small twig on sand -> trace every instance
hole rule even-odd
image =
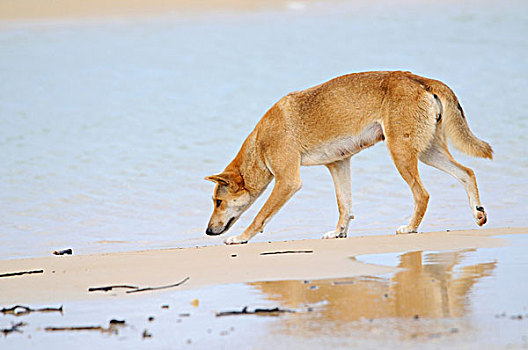
[[[1,314],[11,314],[16,316],[20,316],[28,314],[32,312],[58,312],[62,313],[63,311],[63,306],[58,307],[47,307],[43,308],[33,309],[29,307],[21,305],[15,305],[15,306],[8,308],[4,308],[0,309]]]
[[[106,292],[111,290],[120,288],[123,289],[131,289],[126,291],[127,294],[132,293],[158,290],[171,288],[179,286],[186,282],[190,278],[186,276],[186,278],[179,282],[174,284],[156,287],[147,287],[141,288],[137,286],[127,285],[114,285],[99,287],[91,287],[87,290],[90,292],[97,291],[102,291]]]
[[[141,288],[137,286],[127,285],[114,285],[98,287],[90,287],[88,290],[89,292],[100,291],[108,292],[114,289],[131,289],[126,291],[126,293],[132,293],[158,290],[171,288],[179,286],[186,282],[190,278],[186,276],[186,278],[179,282],[174,284],[156,287],[147,287]]]
[[[0,333],[1,332],[6,336],[11,333],[14,332],[22,333],[22,332],[19,328],[27,325],[27,323],[21,322],[15,324],[13,323],[11,324],[11,328],[8,328],[0,329]]]
[[[105,292],[110,291],[114,289],[122,289],[120,288],[127,289],[138,289],[140,288],[136,286],[126,285],[109,285],[111,286],[95,287],[91,287],[87,290],[90,292],[97,291],[103,291]]]
[[[118,320],[112,319],[109,323],[109,327],[105,328],[99,325],[97,326],[77,326],[55,327],[45,327],[45,331],[49,332],[72,331],[99,331],[105,333],[109,333],[118,334],[118,327],[123,326],[127,323],[123,320]]]
[[[142,292],[146,291],[150,291],[166,289],[180,286],[181,285],[190,279],[188,276],[181,281],[177,283],[169,285],[162,286],[156,287],[150,287],[140,288],[133,290],[126,291],[127,294],[132,293]]]
[[[258,308],[253,311],[249,311],[247,306],[240,311],[228,311],[216,313],[216,317],[228,316],[239,315],[254,315],[273,316],[277,316],[281,313],[294,313],[297,311],[292,310],[276,308]]]
[[[55,255],[71,255],[73,254],[73,250],[70,248],[68,249],[53,251],[54,256]]]
[[[94,330],[98,331],[102,331],[105,329],[101,326],[69,326],[67,327],[47,327],[46,326],[45,331],[53,332],[60,331],[79,331],[88,330],[92,331]]]
[[[285,251],[281,251],[263,252],[259,254],[262,255],[269,255],[284,254],[288,254],[303,253],[310,254],[308,253],[313,253],[313,250],[287,250]]]
[[[349,285],[356,284],[356,281],[335,281],[331,283],[334,285]]]
[[[28,274],[35,274],[42,273],[45,271],[43,270],[32,270],[30,271],[24,271],[18,272],[6,273],[0,274],[0,277],[7,277],[18,276]]]

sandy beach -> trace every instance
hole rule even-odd
[[[271,346],[279,348],[303,347],[313,349],[329,346],[336,348],[394,346],[412,349],[479,346],[486,349],[519,348],[527,344],[526,323],[528,306],[521,301],[527,284],[514,272],[526,262],[524,251],[528,228],[504,228],[415,234],[353,237],[331,240],[310,240],[257,243],[235,246],[217,246],[86,255],[58,256],[0,261],[0,327],[5,336],[4,345],[19,348],[51,348],[59,344],[78,344],[82,348],[97,346],[101,348],[151,346],[158,348],[246,348],[259,349]]]
[[[331,240],[309,240],[261,243],[233,246],[217,246],[87,255],[81,256],[53,256],[41,258],[6,260],[0,261],[0,274],[26,271],[43,270],[43,273],[0,278],[1,300],[3,304],[46,303],[60,303],[66,301],[98,298],[129,297],[124,290],[117,288],[111,292],[88,292],[88,288],[117,285],[123,285],[143,287],[156,287],[173,284],[188,277],[188,281],[177,288],[185,290],[213,285],[285,280],[342,278],[365,275],[377,275],[396,271],[392,268],[362,263],[354,259],[357,255],[391,253],[403,253],[411,251],[439,251],[499,247],[505,244],[505,240],[494,236],[513,234],[528,233],[528,228],[506,228],[400,235],[370,236]]]

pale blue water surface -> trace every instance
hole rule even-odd
[[[344,2],[318,3],[261,13],[233,13],[124,19],[0,23],[0,259],[46,255],[57,248],[72,248],[78,253],[220,244],[223,238],[207,238],[203,233],[211,211],[212,184],[203,180],[204,176],[223,170],[265,111],[287,92],[305,88],[345,73],[370,70],[407,70],[447,82],[459,96],[474,133],[494,146],[495,161],[472,159],[455,152],[455,158],[476,171],[483,202],[489,215],[489,227],[528,226],[528,179],[526,82],[528,78],[528,1],[452,2],[421,4],[374,3],[366,7]],[[356,220],[352,222],[350,235],[390,233],[408,220],[413,206],[410,192],[394,167],[382,142],[352,159],[352,182]],[[303,188],[281,211],[255,241],[316,238],[335,227],[337,212],[331,179],[324,166],[302,169]],[[421,229],[425,231],[475,228],[463,188],[452,177],[422,165],[420,174],[432,197]],[[233,227],[231,234],[238,234],[248,224],[263,203],[262,199]]]

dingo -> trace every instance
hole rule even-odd
[[[269,109],[245,141],[237,155],[222,173],[204,178],[217,183],[213,195],[214,210],[206,231],[206,235],[218,235],[227,231],[246,209],[260,196],[274,177],[275,181],[272,193],[253,221],[242,234],[227,238],[226,244],[244,243],[263,230],[267,222],[301,188],[300,165],[326,165],[334,181],[340,215],[336,229],[325,234],[323,238],[346,237],[352,213],[350,158],[362,150],[384,140],[397,169],[412,191],[414,202],[414,210],[409,223],[398,228],[396,233],[409,233],[417,231],[427,207],[429,196],[420,179],[417,166],[418,160],[445,172],[459,180],[466,190],[471,210],[477,224],[481,226],[487,222],[487,215],[481,204],[474,171],[456,162],[447,148],[447,138],[451,139],[457,148],[469,155],[492,159],[492,149],[489,144],[479,139],[470,131],[462,109],[453,91],[442,82],[415,75],[409,72],[368,72],[345,75],[308,89],[288,94]]]

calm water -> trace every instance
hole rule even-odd
[[[349,72],[388,69],[408,70],[447,82],[460,97],[473,132],[495,146],[495,161],[474,159],[455,153],[456,158],[476,171],[483,201],[492,227],[528,226],[528,183],[526,82],[528,78],[528,2],[520,1],[393,5],[381,3],[361,7],[342,3],[299,5],[268,13],[232,14],[96,21],[41,23],[0,23],[0,258],[49,255],[52,250],[71,247],[77,253],[213,244],[220,244],[223,238],[205,237],[203,232],[211,211],[212,184],[203,180],[204,176],[221,171],[234,156],[243,141],[266,110],[283,95]],[[352,165],[355,220],[351,225],[351,234],[391,233],[408,220],[413,206],[410,191],[393,166],[382,143],[354,157]],[[319,237],[336,225],[337,212],[331,179],[324,166],[302,169],[303,188],[255,240],[277,240]],[[466,202],[466,195],[459,183],[447,175],[425,166],[421,168],[422,178],[432,197],[421,230],[476,228]],[[236,234],[252,220],[262,200],[235,225],[230,234]]]
[[[396,273],[380,276],[365,276],[334,280],[260,282],[209,287],[196,290],[163,292],[94,301],[74,302],[64,301],[64,313],[34,313],[24,316],[0,315],[0,328],[8,328],[12,323],[25,322],[21,332],[0,337],[0,345],[18,349],[51,348],[73,346],[80,349],[105,348],[133,349],[144,348],[181,349],[185,348],[210,349],[297,349],[350,348],[373,349],[387,348],[410,349],[525,349],[528,345],[528,303],[526,296],[528,281],[519,271],[526,271],[528,260],[524,247],[528,244],[528,235],[513,235],[506,237],[510,244],[502,248],[433,252],[428,251],[390,254],[390,258],[379,256],[358,256],[358,260],[369,263],[386,264],[398,267]],[[46,332],[45,327],[106,326],[111,319],[125,320],[126,324],[113,334],[96,331],[62,332]],[[216,317],[216,312],[240,310],[245,306],[249,309],[279,307],[297,312],[271,316],[256,316],[252,315]],[[152,338],[141,338],[145,329]]]

